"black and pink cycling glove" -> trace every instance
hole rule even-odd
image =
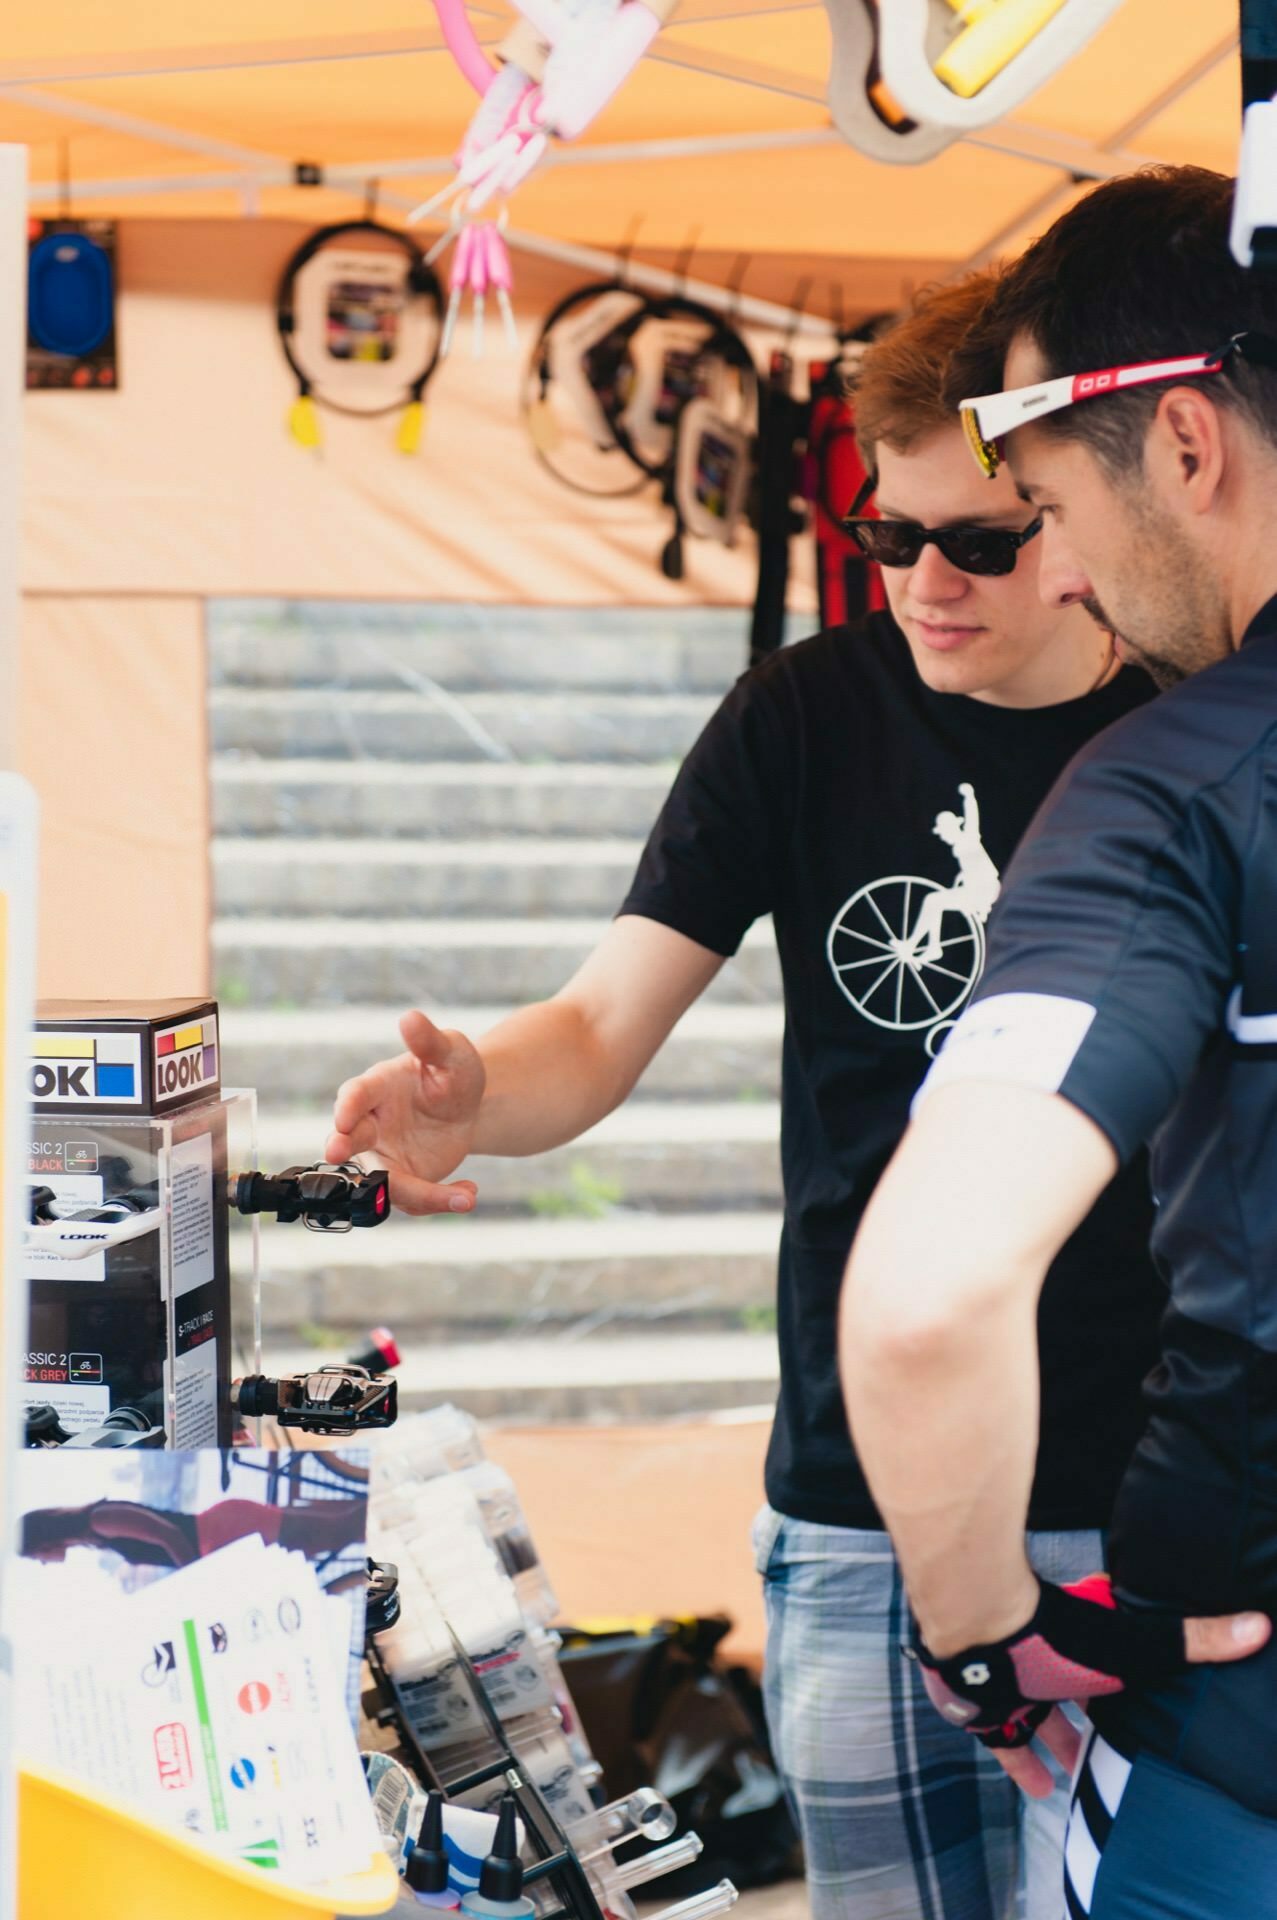
[[[987,1747],[1006,1748],[1025,1746],[1056,1703],[1118,1693],[1129,1687],[1159,1683],[1187,1666],[1182,1616],[1125,1607],[1114,1596],[1108,1576],[1099,1572],[1067,1587],[1041,1583],[1038,1607],[1023,1629],[996,1644],[972,1647],[945,1659],[936,1659],[919,1640],[915,1649],[929,1698],[947,1721],[976,1735]]]

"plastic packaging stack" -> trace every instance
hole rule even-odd
[[[380,1651],[419,1739],[445,1777],[460,1777],[488,1758],[487,1729],[460,1671],[452,1635],[463,1645],[516,1752],[562,1826],[591,1815],[600,1770],[582,1733],[557,1657],[560,1639],[545,1626],[558,1607],[510,1476],[484,1457],[477,1427],[469,1417],[447,1405],[398,1423],[373,1451],[370,1551],[399,1565],[401,1609],[398,1624],[379,1637]],[[500,1787],[477,1790],[472,1804],[483,1806],[499,1797]]]
[[[401,1613],[395,1625],[376,1636],[380,1655],[418,1740],[445,1786],[491,1763],[493,1740],[461,1667],[456,1644],[464,1648],[524,1772],[579,1855],[606,1920],[637,1920],[631,1891],[695,1860],[702,1844],[693,1834],[634,1859],[614,1856],[631,1841],[666,1842],[677,1825],[668,1801],[648,1787],[600,1808],[601,1770],[588,1745],[558,1661],[559,1636],[548,1628],[558,1606],[510,1476],[486,1458],[475,1421],[448,1405],[398,1422],[373,1449],[369,1529],[369,1553],[398,1566]],[[425,1799],[390,1776],[403,1770],[383,1756],[367,1756],[371,1787],[386,1800],[388,1847],[403,1867]],[[478,1863],[458,1851],[462,1837],[450,1823],[495,1815],[507,1785],[500,1777],[473,1789],[444,1808],[444,1835],[454,1890],[474,1890]],[[654,1920],[712,1920],[735,1904],[736,1889],[726,1882],[662,1912]],[[558,1897],[546,1880],[526,1888],[537,1912],[558,1907]]]
[[[469,1489],[480,1509],[482,1529],[515,1587],[523,1612],[542,1625],[555,1616],[559,1605],[539,1557],[513,1481],[503,1469],[486,1459],[477,1426],[472,1418],[449,1404],[400,1422],[383,1436],[373,1456],[372,1496],[377,1513],[399,1512],[395,1495],[411,1500],[420,1486],[450,1476]]]

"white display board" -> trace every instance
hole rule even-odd
[[[33,791],[16,773],[0,770],[0,1584],[13,1533],[12,1470],[19,1439],[18,1364],[26,1349],[26,1290],[17,1283],[21,1210],[26,1203],[26,1148],[29,1135],[28,1054],[34,1014],[34,944],[36,877],[36,806]],[[13,768],[19,607],[17,563],[26,321],[26,153],[21,147],[0,147],[0,458],[0,769]],[[12,1920],[16,1910],[15,1792],[11,1761],[9,1646],[0,1634],[0,1920]]]
[[[20,1222],[27,1197],[26,1156],[30,1118],[27,1065],[34,1014],[34,938],[36,883],[36,803],[33,791],[18,774],[0,772],[0,1604],[2,1608],[5,1565],[13,1532],[12,1486],[14,1458],[20,1443],[19,1365],[27,1347],[27,1300],[19,1254]],[[15,1905],[12,1872],[16,1857],[14,1826],[14,1786],[11,1773],[11,1678],[8,1641],[0,1630],[0,1920],[11,1920]]]

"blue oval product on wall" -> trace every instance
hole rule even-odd
[[[47,351],[77,358],[92,352],[106,339],[113,322],[113,273],[108,255],[98,243],[82,233],[55,230],[43,236],[31,249],[28,266],[28,319],[33,341]]]

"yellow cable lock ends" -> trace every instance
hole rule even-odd
[[[1062,7],[1065,0],[998,0],[954,38],[934,67],[937,77],[961,98],[971,98],[1005,70]]]
[[[423,435],[425,420],[425,410],[421,401],[413,401],[406,407],[400,419],[396,435],[396,447],[402,453],[411,455],[418,451]]]
[[[288,415],[289,432],[301,447],[315,449],[322,445],[322,428],[317,407],[309,395],[301,395],[293,402]]]

